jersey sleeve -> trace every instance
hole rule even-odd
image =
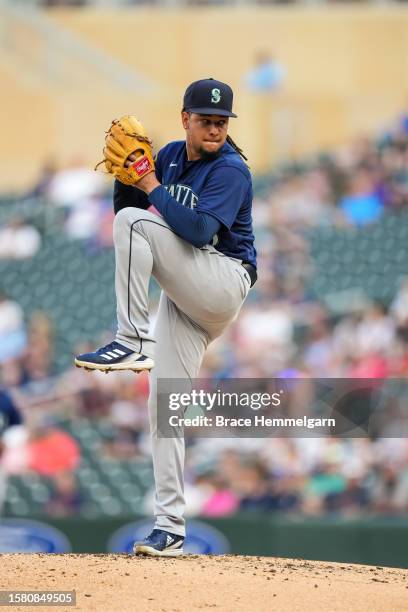
[[[204,211],[198,212],[194,209],[189,209],[175,200],[166,190],[161,184],[153,190],[149,196],[149,201],[153,204],[176,234],[193,245],[199,248],[209,243],[218,231],[221,224],[214,216],[206,214]]]
[[[250,186],[250,180],[240,169],[230,166],[219,166],[210,174],[205,185],[200,193],[195,211],[208,214],[214,217],[223,225],[228,229],[233,225],[239,210],[248,193]]]

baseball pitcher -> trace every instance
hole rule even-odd
[[[150,370],[149,412],[156,492],[155,509],[155,527],[149,536],[134,545],[134,553],[161,556],[177,556],[182,554],[185,535],[183,480],[184,458],[184,440],[180,438],[159,438],[157,432],[156,395],[157,379],[193,379],[197,377],[206,347],[234,320],[257,277],[252,218],[252,183],[245,156],[228,135],[229,119],[237,116],[232,112],[233,92],[228,85],[212,78],[193,82],[185,92],[181,119],[187,139],[170,143],[161,149],[154,160],[148,135],[135,117],[127,116],[113,122],[106,136],[103,162],[107,171],[115,176],[114,197],[115,218],[114,235],[116,265],[115,282],[118,327],[115,341],[93,352],[77,356],[75,365],[92,370]],[[156,279],[162,290],[156,323],[153,332],[149,326],[148,289],[151,274]],[[161,216],[147,210],[152,204]]]

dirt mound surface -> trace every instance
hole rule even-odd
[[[227,611],[268,611],[272,609],[290,611],[366,611],[408,611],[408,570],[366,566],[261,557],[236,556],[232,555],[214,556],[191,555],[174,559],[158,559],[115,554],[87,555],[3,554],[1,558],[0,590],[32,590],[59,591],[76,590],[76,607],[57,606],[56,610],[143,612],[181,612],[211,608]],[[27,611],[34,608],[12,606],[13,610]]]

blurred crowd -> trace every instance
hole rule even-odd
[[[273,438],[260,440],[247,439],[243,440],[201,440],[190,451],[187,464],[190,481],[186,488],[189,512],[215,517],[229,515],[237,511],[255,511],[300,513],[311,516],[328,513],[356,516],[368,513],[403,514],[408,513],[408,445],[405,439],[380,439],[372,442],[366,439],[343,440],[322,438],[306,439],[291,439]]]
[[[377,223],[384,215],[408,213],[408,119],[404,115],[391,130],[376,140],[360,140],[349,147],[305,162],[283,166],[255,181],[254,223],[259,257],[259,278],[235,324],[208,349],[201,372],[202,378],[335,377],[365,378],[408,377],[408,280],[403,280],[390,303],[367,303],[340,316],[307,295],[307,284],[312,271],[308,231],[314,227],[361,228]],[[0,291],[0,385],[8,389],[27,418],[17,433],[7,434],[1,469],[10,474],[36,473],[53,479],[55,495],[45,511],[56,514],[70,514],[80,510],[82,502],[75,475],[82,458],[80,442],[58,425],[58,419],[79,417],[110,424],[110,435],[101,440],[95,451],[100,458],[124,462],[150,458],[146,401],[148,392],[148,377],[123,374],[114,377],[70,368],[60,373],[55,367],[54,332],[49,312],[26,313],[12,296]],[[408,442],[405,438],[369,440],[299,439],[189,439],[186,462],[188,513],[222,517],[240,510],[282,511],[308,514],[382,512],[391,514],[408,512]],[[41,201],[49,209],[61,211],[58,229],[70,239],[81,240],[98,249],[112,248],[112,200],[104,178],[76,161],[61,171],[47,164],[37,184],[23,197],[34,206]],[[0,227],[0,260],[31,259],[41,248],[41,228],[15,217]],[[102,344],[109,336],[109,330],[102,330],[89,349]],[[150,515],[152,498],[148,493],[141,509]],[[86,352],[86,345],[71,348],[73,352]],[[153,300],[152,321],[157,303]]]

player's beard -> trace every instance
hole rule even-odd
[[[221,153],[221,147],[216,151],[207,151],[203,148],[201,146],[199,151],[200,155],[200,159],[204,161],[213,161],[219,157]]]

